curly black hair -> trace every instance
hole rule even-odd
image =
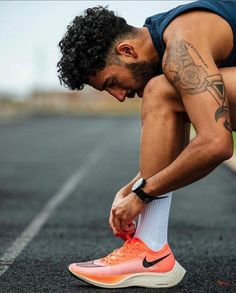
[[[114,11],[109,11],[106,7],[98,6],[93,8],[89,8],[85,11],[84,15],[78,16],[67,26],[67,31],[58,45],[60,47],[62,55],[61,59],[57,64],[58,69],[57,71],[61,86],[63,84],[68,88],[72,90],[79,90],[83,89],[84,85],[88,83],[89,76],[96,75],[96,72],[105,68],[107,58],[110,50],[117,40],[128,35],[129,34],[134,34],[135,28],[127,24],[124,18],[115,15]]]

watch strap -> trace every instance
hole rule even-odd
[[[134,191],[135,193],[143,202],[148,203],[158,198],[154,197],[148,195],[140,188]]]

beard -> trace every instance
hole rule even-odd
[[[144,89],[144,88],[149,80],[154,77],[162,73],[161,67],[160,63],[155,62],[141,61],[139,62],[134,63],[128,64],[130,63],[125,63],[125,67],[129,69],[132,75],[132,77],[137,83],[137,88],[140,89]]]

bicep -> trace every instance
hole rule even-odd
[[[181,39],[173,42],[166,50],[163,60],[163,71],[166,77],[175,87],[181,96],[186,110],[192,123],[193,123],[198,133],[219,135],[226,138],[231,136],[232,127],[231,129],[229,110],[227,100],[223,79],[208,50],[204,49],[204,46],[196,46],[188,41]]]

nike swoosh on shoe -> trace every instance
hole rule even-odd
[[[148,268],[160,262],[169,256],[171,253],[169,253],[169,254],[155,260],[150,262],[146,260],[146,256],[143,260],[143,266],[146,268]]]

